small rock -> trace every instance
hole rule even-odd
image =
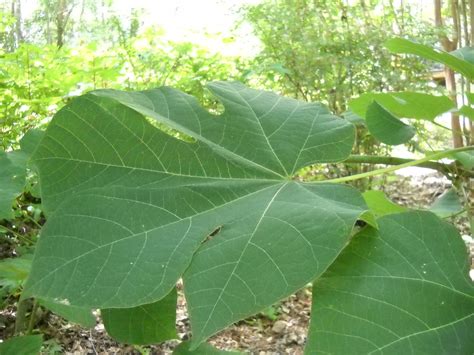
[[[287,337],[286,342],[286,344],[297,344],[298,338],[299,337],[295,334],[291,334]]]
[[[286,328],[287,324],[285,321],[279,320],[275,322],[272,328],[272,331],[279,334],[284,332],[284,331]]]

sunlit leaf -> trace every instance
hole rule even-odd
[[[470,105],[474,105],[474,93],[465,93],[467,99]]]
[[[429,212],[408,212],[384,216],[378,220],[379,230],[369,228],[354,237],[351,243],[323,277],[314,283],[311,323],[306,353],[357,354],[399,354],[403,353],[422,354],[470,354],[474,352],[474,343],[471,338],[474,325],[474,286],[468,275],[469,267],[466,248],[456,229]]]
[[[280,74],[284,75],[287,74],[291,74],[291,71],[286,68],[280,63],[276,63],[269,66],[269,69],[277,72]]]
[[[474,108],[471,107],[466,105],[464,105],[460,107],[459,112],[461,114],[469,119],[469,120],[474,121]]]
[[[451,54],[459,58],[472,64],[474,64],[474,47],[462,47],[450,52],[450,54]]]
[[[474,169],[474,150],[470,150],[472,151],[467,151],[454,153],[453,152],[452,157],[459,161],[465,168],[470,169]]]
[[[394,116],[378,103],[375,101],[369,105],[366,115],[366,122],[370,133],[377,139],[386,144],[393,145],[399,145],[407,142],[415,135],[415,129],[411,126],[407,125]]]
[[[396,204],[387,198],[383,191],[374,190],[370,190],[363,193],[364,200],[369,208],[377,218],[385,215],[390,214],[398,213],[407,211],[407,208]]]
[[[461,59],[456,56],[446,52],[434,49],[428,46],[405,39],[401,38],[395,38],[387,41],[384,45],[392,52],[400,54],[414,54],[426,59],[441,63],[460,73],[469,79],[474,79],[474,65],[468,61]]]
[[[423,93],[411,92],[397,92],[393,93],[366,93],[356,98],[349,101],[349,108],[361,117],[365,117],[369,106],[374,100],[394,115],[401,118],[408,118],[429,120],[431,121],[440,115],[450,110],[455,108],[453,101],[446,96],[437,96]]]

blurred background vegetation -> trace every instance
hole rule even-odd
[[[61,106],[73,97],[90,90],[102,88],[118,88],[128,90],[146,89],[164,85],[174,86],[197,97],[205,105],[213,105],[204,88],[205,82],[217,80],[238,80],[254,87],[268,89],[300,99],[325,102],[336,114],[345,112],[350,98],[369,91],[402,91],[408,89],[428,89],[429,68],[416,58],[391,55],[382,45],[387,38],[402,36],[433,44],[437,39],[434,24],[424,20],[422,1],[394,1],[270,0],[233,2],[241,5],[234,7],[235,28],[249,27],[248,40],[258,39],[258,50],[238,53],[223,54],[217,49],[182,38],[171,40],[160,23],[147,23],[143,20],[150,8],[133,8],[133,2],[117,11],[114,0],[95,1],[91,0],[4,0],[0,5],[0,143],[4,151],[16,147],[21,136],[30,128],[43,126]],[[217,42],[232,43],[238,35],[204,34]]]

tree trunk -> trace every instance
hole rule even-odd
[[[458,10],[457,0],[451,0],[450,3],[451,11],[455,32],[453,39],[451,40],[445,35],[441,35],[440,40],[444,50],[450,52],[456,49],[460,32],[457,8]],[[451,122],[453,145],[456,148],[463,146],[463,138],[459,115],[458,113],[454,112],[451,115]],[[456,85],[454,72],[449,67],[445,67],[446,86],[451,99],[457,108]],[[442,0],[434,0],[435,8],[435,25],[440,28],[443,28],[442,13],[441,15],[442,4]]]
[[[71,3],[67,0],[59,0],[58,2],[56,16],[57,39],[56,43],[59,49],[63,46],[65,42],[65,38],[66,30],[70,17],[75,5],[74,3]]]
[[[21,4],[21,0],[13,0],[11,3],[11,15],[15,20],[14,24],[9,32],[9,38],[6,42],[7,44],[6,46],[8,51],[14,51],[24,39],[22,29],[22,21]]]
[[[22,19],[21,4],[21,0],[17,0],[16,3],[16,11],[15,15],[16,19],[16,33],[17,45],[18,45],[24,41],[24,38],[22,30]]]

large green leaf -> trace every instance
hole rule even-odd
[[[367,128],[375,138],[386,144],[393,145],[399,145],[407,142],[415,135],[415,129],[411,126],[407,125],[388,111],[374,100],[369,106],[367,110],[366,117]]]
[[[27,254],[20,257],[12,258],[8,258],[0,261],[0,280],[8,280],[21,285],[27,278],[31,268],[32,256],[31,254]]]
[[[474,47],[468,47],[462,47],[450,52],[450,54],[451,54],[459,58],[472,64],[474,64]]]
[[[385,215],[403,212],[407,211],[407,208],[396,204],[387,198],[383,191],[375,190],[370,190],[363,193],[363,197],[367,204],[370,210],[376,217],[380,217]]]
[[[19,336],[11,338],[6,340],[2,343],[0,343],[0,355],[39,355],[42,345],[42,335],[29,335],[27,336]]]
[[[105,327],[109,335],[121,342],[131,344],[139,344],[143,345],[160,343],[166,340],[177,338],[176,325],[176,308],[177,296],[176,287],[166,297],[154,303],[131,308],[102,309],[101,312]]]
[[[20,142],[21,150],[8,152],[0,151],[0,219],[7,219],[13,217],[13,209],[12,211],[13,200],[22,193],[25,186],[27,165],[32,153],[37,146],[44,132],[40,130],[33,129],[27,132],[22,138]]]
[[[474,169],[474,150],[469,151],[459,152],[452,154],[452,157],[459,161],[462,165],[468,169]]]
[[[20,151],[6,152],[0,151],[0,219],[6,219],[14,217],[12,207],[13,201],[23,190],[25,184],[27,155]]]
[[[358,206],[359,193],[347,187],[332,185],[308,186],[290,183],[279,188],[263,208],[248,211],[236,221],[223,226],[218,235],[203,245],[196,254],[190,267],[184,276],[185,292],[193,333],[193,342],[198,343],[236,321],[244,318],[289,295],[323,273],[346,244],[354,222],[362,211],[362,205]]]
[[[361,126],[365,126],[365,122],[364,118],[357,114],[349,110],[349,111],[344,112],[342,115],[342,117],[356,126],[356,127]]]
[[[470,93],[469,92],[465,93],[465,94],[469,104],[472,105],[474,105],[474,93]]]
[[[414,54],[426,59],[441,63],[460,73],[469,79],[474,79],[474,64],[473,64],[454,55],[443,51],[436,50],[428,46],[405,39],[401,38],[393,38],[395,39],[388,40],[385,45],[391,52],[402,54]]]
[[[9,294],[13,294],[17,292],[27,278],[30,271],[32,259],[32,254],[25,254],[20,257],[12,258],[8,258],[0,261],[0,296]],[[1,225],[0,228],[1,231]]]
[[[34,156],[41,180],[43,201],[49,217],[38,244],[32,270],[23,294],[91,308],[128,308],[156,302],[166,296],[188,267],[185,277],[185,291],[189,305],[195,345],[232,322],[273,303],[297,290],[325,271],[348,241],[353,223],[367,209],[361,195],[351,187],[326,184],[306,184],[292,180],[292,175],[306,164],[344,160],[350,153],[355,135],[353,125],[332,115],[322,106],[280,97],[271,93],[248,89],[239,83],[213,83],[209,88],[225,107],[224,113],[218,117],[201,108],[195,99],[176,90],[166,88],[134,93],[111,91],[101,91],[79,97],[54,116]],[[174,131],[189,137],[182,141],[174,137]],[[154,119],[160,127],[166,127],[167,134],[150,123]],[[237,302],[235,295],[250,302]]]
[[[314,284],[312,312],[309,339],[306,349],[307,354],[321,353],[342,354],[473,354],[472,331],[474,327],[474,286],[468,275],[469,267],[465,245],[454,227],[444,222],[430,212],[408,212],[386,216],[378,219],[379,231],[369,228],[357,235],[325,275]]]
[[[473,108],[470,106],[464,105],[459,108],[459,113],[468,118],[469,120],[474,121],[474,108]]]
[[[44,135],[45,131],[38,129],[30,129],[22,138],[20,141],[20,145],[21,151],[28,155],[29,157],[32,155],[39,144]]]
[[[443,113],[455,108],[454,102],[446,96],[437,96],[423,93],[411,92],[395,92],[393,93],[366,93],[354,99],[350,100],[349,106],[353,112],[362,117],[365,117],[369,106],[373,101],[377,102],[394,115],[398,117],[405,118],[422,119],[431,121]]]
[[[463,211],[463,207],[458,195],[457,194],[455,189],[451,188],[441,195],[430,207],[430,211],[434,213],[443,218],[451,216]]]

